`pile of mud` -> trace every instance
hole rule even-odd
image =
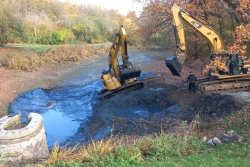
[[[245,103],[245,102],[230,95],[212,94],[208,95],[203,95],[193,102],[187,107],[187,112],[190,113],[190,116],[192,119],[193,115],[198,114],[206,121],[210,121],[211,119],[223,117],[228,115],[242,108]]]
[[[192,93],[189,92],[185,89],[179,89],[177,90],[172,92],[168,99],[173,102],[179,107],[180,107],[182,111],[186,113],[186,116],[181,119],[183,119],[191,122],[195,115],[199,114],[200,116],[205,121],[209,121],[213,119],[223,117],[228,115],[242,108],[246,103],[246,101],[244,101],[232,95],[215,93],[209,94],[201,94],[200,92]]]

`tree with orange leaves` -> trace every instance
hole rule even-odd
[[[228,47],[227,49],[231,52],[236,53],[240,53],[243,59],[245,56],[247,50],[248,48],[248,53],[249,55],[246,55],[248,57],[250,57],[250,10],[250,5],[249,0],[241,0],[240,6],[239,6],[235,9],[240,12],[242,16],[243,24],[242,24],[236,28],[235,33],[234,31],[236,38],[234,44]],[[244,24],[245,23],[247,24]]]

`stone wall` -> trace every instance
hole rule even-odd
[[[5,160],[13,160],[20,161],[25,159],[48,158],[49,154],[44,127],[41,115],[36,113],[30,113],[28,117],[29,121],[28,125],[22,128],[13,130],[7,130],[9,126],[12,126],[18,122],[20,122],[20,118],[21,116],[22,115],[18,114],[14,116],[6,116],[0,119],[0,154],[2,159]]]

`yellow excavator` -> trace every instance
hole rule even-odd
[[[102,73],[101,77],[103,88],[99,93],[104,98],[109,98],[113,96],[118,93],[122,93],[131,91],[143,88],[144,84],[140,81],[139,81],[135,78],[140,76],[141,70],[139,67],[133,67],[132,63],[129,60],[128,54],[127,51],[127,39],[126,32],[123,26],[124,25],[120,25],[119,31],[116,35],[110,50],[108,57],[109,69],[107,70],[103,70]],[[121,49],[122,63],[120,66],[119,63],[118,58],[118,54]]]
[[[165,61],[166,65],[174,76],[181,76],[182,65],[187,57],[185,53],[186,49],[186,45],[184,27],[185,29],[184,21],[188,25],[192,27],[195,31],[201,34],[207,40],[211,47],[211,51],[210,58],[211,62],[215,62],[216,59],[220,58],[224,60],[225,64],[228,68],[221,70],[217,68],[211,67],[202,71],[202,74],[206,77],[198,79],[196,85],[202,93],[225,92],[239,91],[244,90],[250,90],[250,73],[248,73],[248,68],[250,68],[250,60],[241,58],[240,54],[231,54],[224,51],[224,44],[222,39],[220,35],[214,30],[212,28],[190,14],[175,4],[171,8],[173,23],[174,30],[176,42],[176,46],[178,49],[178,54],[173,56],[168,56]]]

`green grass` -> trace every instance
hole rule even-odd
[[[199,135],[205,136],[209,134],[213,136],[217,136],[219,137],[224,133],[230,130],[236,130],[237,134],[242,136],[246,139],[240,143],[225,143],[216,147],[210,148],[199,154],[191,154],[187,156],[167,158],[166,161],[155,161],[149,157],[145,164],[140,166],[155,166],[159,167],[164,166],[193,167],[204,167],[208,166],[229,167],[236,167],[240,166],[245,167],[249,167],[250,153],[250,105],[247,105],[241,109],[243,110],[237,111],[229,116],[217,120],[210,123],[209,127],[204,132]]]
[[[82,163],[82,165],[99,166],[103,167],[138,166],[144,164],[148,161],[163,161],[167,158],[182,157],[191,154],[198,154],[208,148],[207,144],[201,140],[195,137],[189,135],[185,135],[181,137],[176,137],[172,134],[167,134],[163,132],[160,134],[153,136],[138,137],[131,139],[131,137],[117,137],[106,140],[94,141],[88,145],[71,148],[65,148],[60,150],[58,145],[54,146],[50,158],[45,162],[50,166],[56,167],[62,165],[61,163],[69,165],[75,163]]]
[[[240,143],[233,143],[225,144],[206,150],[206,152],[196,155],[197,154],[193,154],[186,156],[170,158],[166,159],[166,161],[156,161],[149,159],[148,160],[145,164],[140,166],[152,166],[163,167],[167,166],[172,167],[170,166],[177,167],[175,166],[182,167],[208,167],[212,166],[225,167],[236,167],[240,166],[242,167],[246,167],[250,166],[249,162],[250,158],[250,140]]]
[[[8,108],[8,104],[6,103],[5,103],[4,104],[0,106],[0,119],[3,115],[4,117],[7,113]]]
[[[28,87],[28,91],[29,90],[36,88],[40,88],[42,86],[43,82],[42,81],[38,81],[32,84],[32,85]]]
[[[34,45],[30,44],[32,45],[21,45],[23,46],[19,48],[26,51],[32,50],[31,51],[38,53],[49,50],[49,49],[56,50],[56,47],[58,46],[52,45],[44,45],[32,44]]]

